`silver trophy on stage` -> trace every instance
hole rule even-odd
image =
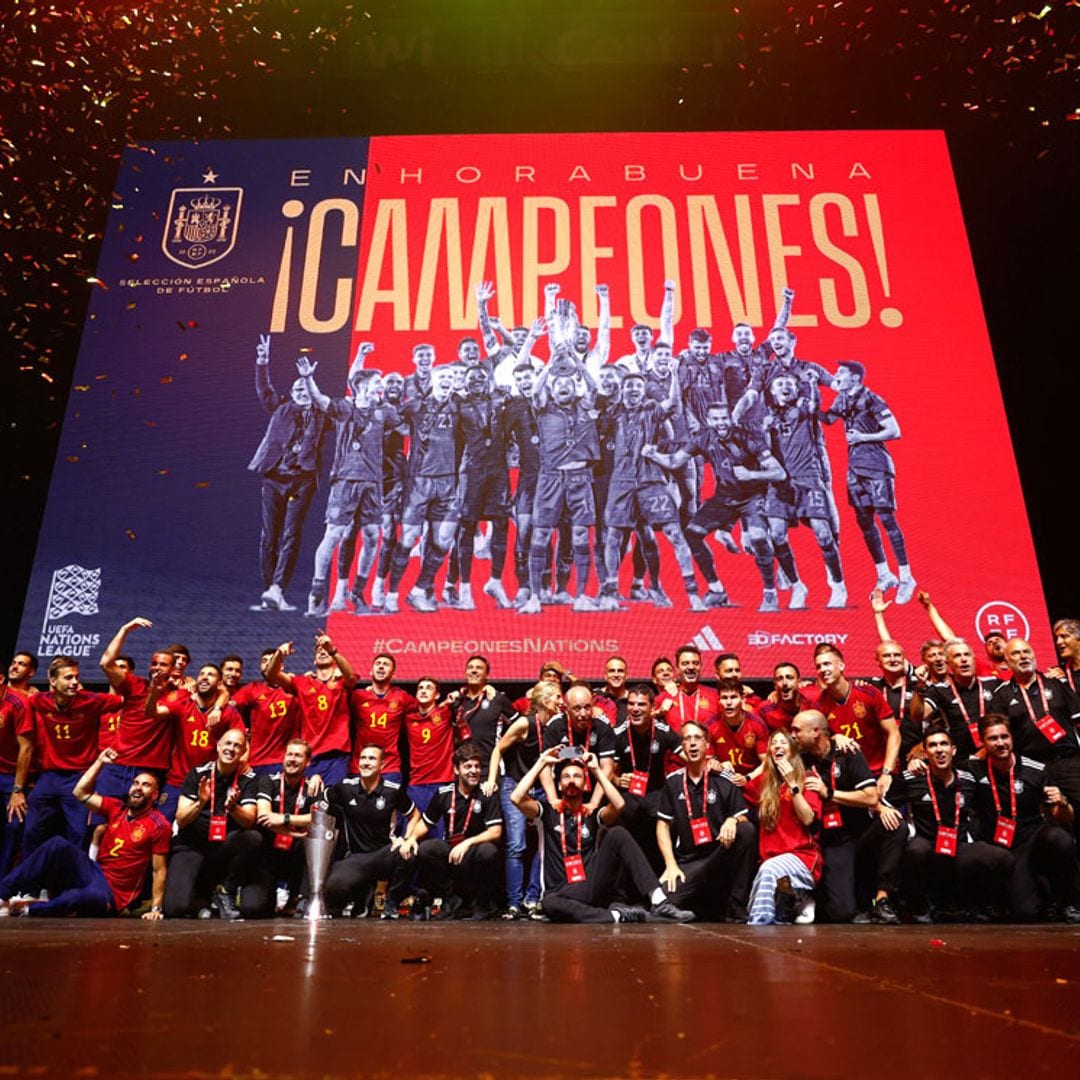
[[[311,809],[312,820],[304,841],[309,884],[309,894],[304,917],[308,921],[315,921],[330,917],[326,910],[323,895],[324,884],[332,858],[338,834],[334,817],[329,813],[325,803],[317,803]]]

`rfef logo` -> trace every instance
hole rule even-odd
[[[162,250],[171,261],[190,269],[201,269],[226,257],[236,244],[243,190],[238,187],[199,188],[179,188],[172,191],[162,242]]]
[[[997,600],[988,602],[979,609],[975,617],[976,632],[980,640],[985,639],[987,635],[995,632],[1003,635],[1007,640],[1016,637],[1027,639],[1030,634],[1030,626],[1027,618],[1019,608],[1009,602]]]

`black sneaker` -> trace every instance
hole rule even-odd
[[[696,916],[694,912],[676,907],[671,901],[665,898],[665,899],[653,905],[649,913],[650,917],[683,923],[695,920]]]
[[[210,905],[212,911],[216,912],[219,918],[228,921],[235,921],[240,919],[241,915],[230,892],[222,886],[215,886]]]
[[[866,911],[860,911],[855,914],[851,920],[851,923],[855,925],[869,925],[874,921],[870,912]]]
[[[618,917],[616,921],[620,923],[642,923],[647,920],[648,914],[643,907],[632,905],[617,903],[613,903],[609,906],[609,910]]]
[[[899,917],[889,901],[888,896],[879,900],[875,900],[872,907],[872,918],[874,922],[889,925],[898,925],[900,921]]]

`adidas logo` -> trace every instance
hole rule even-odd
[[[716,634],[712,627],[706,624],[692,639],[692,644],[703,653],[711,651],[723,652],[724,646],[722,642]]]

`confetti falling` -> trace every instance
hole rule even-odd
[[[519,108],[525,130],[581,127],[578,99],[544,104],[552,74],[564,69],[624,90],[620,116],[642,115],[641,126],[696,128],[804,127],[810,101],[829,126],[946,127],[953,136],[989,137],[995,149],[1037,161],[1060,154],[1080,115],[1080,0],[1027,4],[1020,0],[892,4],[879,0],[717,4],[714,11],[659,11],[646,47],[618,62],[587,51],[572,61],[558,51],[560,31],[575,34],[574,20],[604,17],[558,10],[516,23],[494,5],[469,5],[453,16],[437,5],[382,3],[188,0],[185,4],[8,0],[0,33],[0,87],[6,107],[0,122],[0,307],[6,332],[8,400],[20,402],[8,427],[41,446],[55,445],[87,303],[94,292],[111,286],[93,276],[107,213],[123,204],[112,188],[122,148],[162,140],[420,130],[483,130],[486,104],[471,91],[472,71],[502,88],[491,108]],[[43,485],[52,461],[42,452],[11,467],[23,485]],[[507,48],[484,48],[488,30],[501,34]],[[382,124],[372,123],[370,101],[385,101]],[[474,46],[464,61],[454,53],[467,33]],[[142,236],[130,238],[129,260],[137,266]],[[188,349],[198,332],[194,323],[180,325]],[[292,111],[280,121],[271,103],[287,103]],[[518,98],[507,92],[507,71],[522,90]],[[597,126],[610,126],[597,105]],[[162,354],[177,357],[174,342]]]

